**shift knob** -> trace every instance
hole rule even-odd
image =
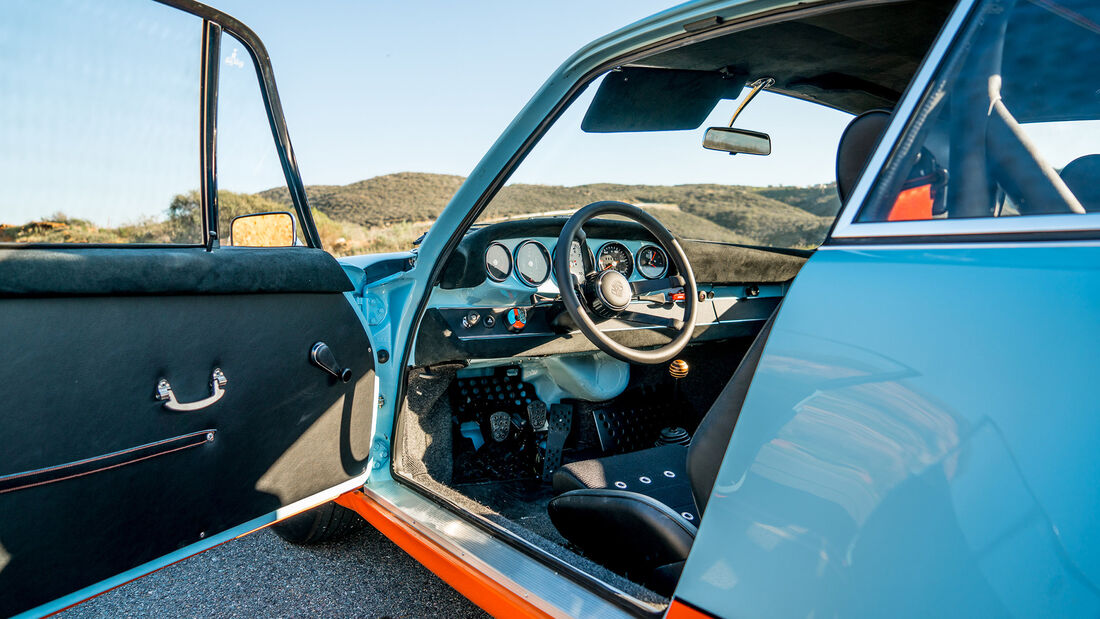
[[[669,364],[669,373],[673,378],[678,380],[687,377],[689,370],[689,366],[683,359],[676,359]]]

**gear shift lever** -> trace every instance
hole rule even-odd
[[[673,388],[672,397],[673,405],[679,410],[684,412],[686,416],[690,416],[691,407],[682,393],[680,383],[688,375],[689,367],[683,359],[676,359],[670,363],[668,370],[673,379]],[[680,444],[687,444],[691,437],[683,427],[673,426],[662,429],[656,443],[657,445]]]

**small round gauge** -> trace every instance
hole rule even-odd
[[[598,269],[602,271],[611,268],[617,270],[628,278],[633,272],[633,260],[630,252],[625,246],[617,242],[608,242],[601,247],[597,255],[597,259]]]
[[[506,247],[499,243],[494,242],[489,245],[485,254],[485,268],[488,276],[495,281],[500,282],[507,278],[512,269],[512,263],[511,256]]]
[[[583,280],[585,275],[585,269],[583,256],[580,242],[573,240],[570,246],[569,263],[569,272]],[[590,249],[585,246],[585,250],[589,253],[590,265],[595,263],[594,257]]]
[[[520,280],[529,286],[537,286],[545,282],[550,273],[550,258],[549,253],[543,245],[536,241],[528,240],[520,244],[515,251],[516,269]]]
[[[637,267],[640,274],[647,279],[656,279],[661,277],[666,273],[668,265],[668,260],[665,252],[661,249],[653,245],[645,245],[637,252]]]

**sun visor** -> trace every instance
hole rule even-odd
[[[581,124],[583,132],[598,133],[687,130],[699,128],[720,100],[739,97],[748,76],[721,72],[635,67],[624,67],[606,74]]]

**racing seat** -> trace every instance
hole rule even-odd
[[[688,446],[670,445],[619,455],[565,464],[553,476],[553,489],[559,493],[548,505],[549,517],[559,532],[589,557],[611,569],[641,580],[656,592],[671,596],[697,533],[697,523],[702,516],[775,317],[774,311],[754,340],[730,380],[706,414]],[[876,109],[853,118],[840,140],[837,157],[837,186],[843,203],[891,117],[889,112]]]
[[[1100,211],[1100,154],[1091,154],[1082,156],[1068,163],[1060,173],[1061,178],[1077,198],[1086,211],[1090,213]]]
[[[667,445],[625,454],[571,463],[562,466],[553,476],[553,489],[561,493],[549,502],[548,509],[551,521],[565,538],[582,549],[587,556],[614,570],[639,578],[658,593],[671,594],[697,533],[696,525],[704,510],[775,316],[774,311],[755,339],[730,380],[701,422],[689,446]]]
[[[836,165],[837,190],[842,204],[846,202],[855,184],[867,163],[869,157],[890,120],[892,116],[890,111],[876,109],[862,113],[851,120],[842,134],[838,146]]]

